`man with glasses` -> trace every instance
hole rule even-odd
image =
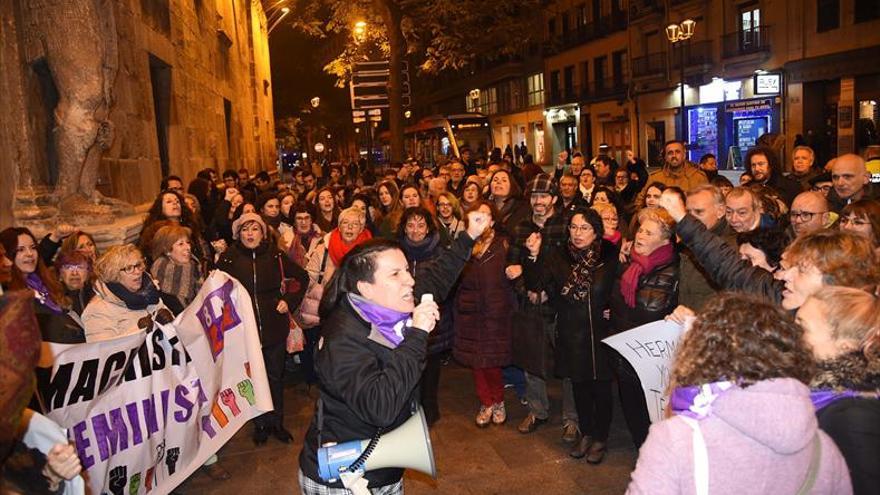
[[[820,174],[809,180],[810,190],[812,191],[821,193],[823,196],[827,198],[829,193],[832,188],[832,183],[831,174],[828,172],[824,172]]]
[[[800,237],[811,232],[821,229],[832,223],[832,215],[829,211],[829,207],[827,199],[819,192],[808,191],[800,194],[794,199],[791,209],[788,214],[793,231],[796,237]]]

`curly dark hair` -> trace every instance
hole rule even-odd
[[[754,177],[754,173],[752,168],[751,161],[752,157],[758,155],[763,155],[766,157],[770,170],[770,179],[781,173],[782,170],[779,158],[775,151],[771,148],[764,146],[757,146],[748,150],[743,161],[746,168],[752,177]]]
[[[700,385],[721,380],[728,380],[746,386],[765,380],[776,378],[794,378],[806,384],[810,383],[815,370],[815,364],[811,350],[803,338],[803,330],[786,311],[779,307],[752,296],[732,293],[723,293],[708,303],[698,315],[692,327],[682,338],[679,344],[672,372],[671,387]]]
[[[428,231],[427,236],[429,237],[439,230],[434,217],[429,210],[421,206],[417,206],[415,207],[410,207],[405,209],[400,219],[397,230],[398,239],[402,239],[406,237],[406,224],[411,218],[420,217],[424,219],[427,225]]]
[[[567,214],[568,220],[566,223],[567,228],[571,225],[573,218],[578,215],[581,215],[586,222],[592,227],[597,239],[601,239],[605,233],[604,228],[604,224],[600,215],[595,209],[579,206],[578,206]],[[570,234],[567,230],[566,234],[570,236]]]
[[[786,247],[788,239],[783,229],[776,227],[774,228],[758,228],[750,231],[737,234],[736,239],[737,245],[739,246],[747,243],[764,253],[770,266],[774,268],[778,267],[781,260],[782,254]]]

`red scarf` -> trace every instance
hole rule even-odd
[[[347,244],[342,238],[338,228],[331,231],[328,248],[330,257],[335,266],[339,267],[343,257],[351,250],[358,245],[371,239],[372,236],[369,230],[365,228],[352,243]]]
[[[636,253],[634,249],[631,253],[631,262],[621,277],[620,290],[628,307],[634,308],[636,304],[636,295],[640,279],[645,274],[651,273],[655,268],[667,264],[673,259],[674,253],[674,249],[671,242],[656,249],[647,256]]]

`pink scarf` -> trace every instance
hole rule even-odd
[[[658,248],[646,256],[638,254],[633,250],[631,254],[631,262],[621,277],[620,290],[628,307],[634,308],[636,304],[636,297],[639,281],[644,274],[648,274],[657,267],[667,264],[672,260],[674,253],[674,249],[671,242]]]

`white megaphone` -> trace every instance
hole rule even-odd
[[[436,478],[436,469],[428,427],[421,406],[406,422],[390,432],[382,434],[373,439],[357,440],[320,447],[317,454],[319,475],[325,482],[332,483],[341,478],[345,486],[350,489],[349,484],[352,477],[361,478],[365,472],[383,468],[407,468],[417,470]]]

